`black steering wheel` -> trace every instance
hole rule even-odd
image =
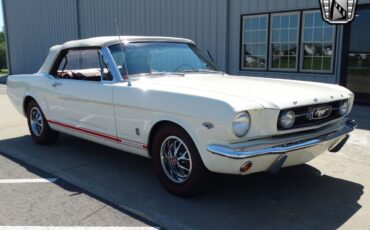
[[[174,69],[173,72],[177,72],[182,68],[186,67],[190,67],[192,69],[190,70],[195,70],[195,69],[192,65],[188,64],[183,64],[179,66]]]

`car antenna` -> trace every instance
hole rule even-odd
[[[126,73],[128,82],[128,86],[132,86],[129,75],[126,59],[126,56],[124,52],[123,45],[123,41],[122,41],[118,25],[117,20],[116,18],[115,20],[116,29],[118,36],[118,37],[120,44],[122,59],[124,62],[124,66]]]

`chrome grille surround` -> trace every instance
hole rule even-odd
[[[344,100],[337,101],[326,103],[313,105],[303,106],[281,110],[278,119],[277,125],[277,129],[280,131],[296,129],[309,127],[314,126],[321,125],[341,117],[339,109],[341,104]],[[281,115],[288,111],[294,111],[296,115],[296,120],[294,125],[290,128],[283,128],[280,124]]]

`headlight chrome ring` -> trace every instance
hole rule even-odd
[[[280,126],[285,129],[287,129],[292,128],[295,122],[296,115],[294,111],[285,111],[287,112],[283,112],[280,118]]]
[[[236,115],[232,124],[233,131],[235,135],[239,138],[241,138],[245,136],[249,131],[251,126],[251,120],[250,116],[248,112],[241,112]]]
[[[348,100],[341,102],[340,106],[340,110],[338,111],[340,111],[340,115],[343,116],[347,114],[349,109],[349,104]]]

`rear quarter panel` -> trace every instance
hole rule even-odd
[[[54,92],[50,84],[50,79],[47,75],[39,74],[29,74],[27,75],[12,75],[8,77],[7,85],[8,87],[8,96],[10,100],[15,107],[21,114],[25,115],[24,105],[24,101],[27,96],[32,97],[40,106],[46,117],[48,118],[49,114],[49,107],[47,102],[52,100],[54,96]]]

